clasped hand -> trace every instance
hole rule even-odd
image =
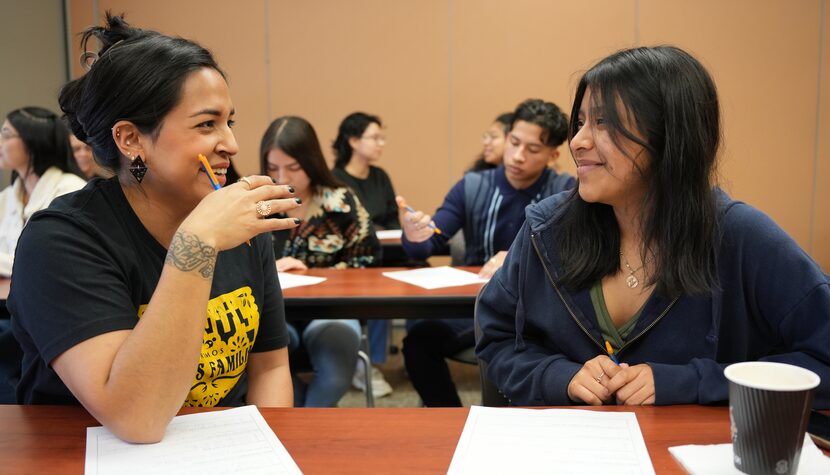
[[[571,400],[584,402],[590,405],[602,405],[612,401],[612,397],[616,396],[616,403],[623,405],[650,405],[655,403],[655,390],[653,373],[649,365],[641,364],[630,366],[626,363],[616,364],[606,355],[600,355],[586,362],[568,384],[568,395]]]

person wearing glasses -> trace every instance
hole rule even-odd
[[[12,184],[0,194],[0,276],[11,276],[18,238],[32,214],[47,207],[55,197],[83,188],[85,184],[75,163],[70,144],[70,133],[68,127],[51,111],[38,107],[25,107],[11,111],[7,116],[0,131],[0,169],[12,171]]]
[[[482,135],[482,141],[483,149],[479,156],[468,171],[481,171],[496,168],[502,163],[505,141],[507,132],[513,117],[512,112],[508,112],[499,115],[495,120]]]
[[[465,246],[464,265],[483,266],[480,272],[481,277],[490,277],[500,267],[515,236],[524,221],[524,210],[526,206],[573,187],[576,181],[571,175],[555,173],[547,165],[559,158],[558,148],[567,137],[567,117],[555,104],[538,99],[528,99],[516,107],[508,130],[502,164],[495,169],[467,173],[449,192],[433,217],[418,211],[401,210],[404,249],[412,259],[424,259],[446,247],[448,240],[463,228]],[[469,319],[425,319],[412,323],[403,342],[404,361],[411,380],[425,406],[462,406],[445,359],[474,345],[473,321]],[[441,230],[440,234],[433,232],[433,226]]]
[[[380,117],[362,112],[354,112],[342,120],[333,147],[336,159],[333,171],[334,176],[351,188],[358,197],[369,213],[376,230],[400,229],[394,188],[388,174],[381,168],[375,165],[381,158],[386,141]],[[368,332],[372,363],[379,364],[385,362],[388,343],[388,320],[371,320],[368,324]],[[382,398],[392,393],[393,389],[376,366],[372,370],[373,396]],[[359,363],[352,383],[356,388],[365,391],[363,367]]]

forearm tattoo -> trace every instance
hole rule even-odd
[[[173,266],[182,271],[188,272],[197,270],[202,277],[206,279],[212,279],[214,272],[215,264],[217,253],[216,249],[203,243],[196,235],[181,231],[177,231],[173,238],[166,257],[165,263]]]

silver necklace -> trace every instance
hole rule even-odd
[[[626,283],[629,288],[634,289],[639,286],[639,281],[634,274],[644,268],[651,260],[653,256],[649,256],[643,263],[641,266],[636,269],[632,270],[631,266],[625,257],[622,251],[620,251],[620,255],[623,260],[623,262],[629,273],[628,277],[626,279]]]

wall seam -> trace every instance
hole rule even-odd
[[[267,115],[265,119],[266,123],[270,122],[272,115],[272,90],[270,68],[270,51],[269,46],[270,42],[269,27],[269,19],[270,15],[269,4],[269,0],[263,0],[264,12],[264,38],[265,68],[265,76],[266,90],[267,106],[266,110]]]
[[[453,159],[453,101],[453,12],[454,4],[453,0],[448,0],[447,22],[448,42],[448,51],[447,55],[448,61],[448,76],[447,80],[448,94],[448,125],[447,174],[447,184],[450,185],[453,183],[453,169],[452,165]]]
[[[72,80],[72,45],[71,22],[69,0],[63,0],[63,15],[65,58],[65,82]]]
[[[818,182],[818,168],[820,148],[821,143],[820,139],[821,125],[821,107],[823,71],[823,65],[824,23],[824,14],[825,0],[821,0],[819,4],[818,71],[817,77],[816,96],[815,136],[814,145],[814,154],[812,180],[812,197],[810,209],[808,252],[813,256],[815,249],[814,250],[816,226],[816,198]]]
[[[634,37],[634,46],[639,47],[640,45],[640,0],[635,0],[634,10],[635,12],[634,24],[635,26]]]

